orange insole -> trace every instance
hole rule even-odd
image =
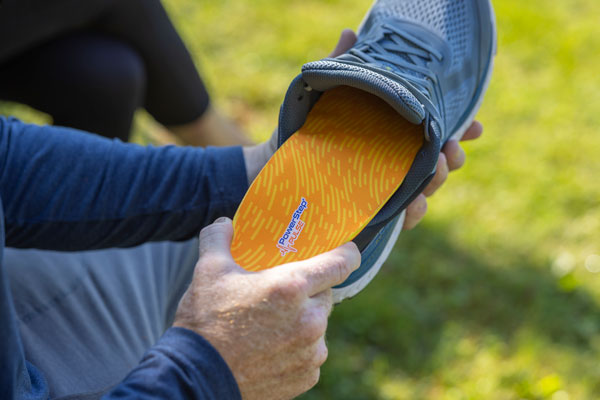
[[[353,239],[372,219],[400,186],[423,142],[423,127],[408,122],[383,100],[366,92],[345,85],[325,92],[311,110],[303,127],[288,139],[273,156],[252,184],[240,205],[233,220],[234,234],[231,250],[236,263],[250,271],[266,269],[285,263],[306,259],[330,250]]]

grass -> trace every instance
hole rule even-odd
[[[329,330],[330,359],[323,369],[321,382],[303,399],[600,399],[600,266],[596,255],[600,255],[600,134],[600,76],[597,71],[600,60],[600,3],[593,0],[564,0],[560,2],[497,0],[495,4],[501,42],[494,79],[479,117],[486,129],[484,138],[466,145],[468,166],[453,174],[443,189],[430,200],[430,210],[424,222],[412,232],[404,233],[380,275],[363,293],[335,308]],[[278,107],[289,82],[297,74],[302,63],[323,57],[332,49],[342,28],[357,26],[369,5],[368,0],[224,0],[218,1],[166,0],[165,4],[198,63],[217,104],[246,127],[257,138],[266,138],[276,124]],[[2,110],[32,121],[45,122],[45,117],[16,105],[3,105]],[[152,125],[147,118],[142,118],[138,132]]]

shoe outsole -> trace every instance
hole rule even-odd
[[[346,286],[337,287],[332,289],[333,299],[335,303],[339,303],[344,300],[353,297],[364,289],[378,273],[391,252],[402,230],[406,214],[404,210],[398,217],[391,234],[384,248],[379,256],[374,263],[364,275],[354,282]],[[473,122],[483,102],[484,97],[490,84],[494,66],[494,59],[497,54],[498,45],[496,17],[490,0],[488,2],[492,24],[493,41],[491,51],[490,60],[482,83],[479,87],[479,94],[474,103],[470,112],[462,123],[450,137],[451,140],[460,140]],[[358,31],[361,31],[377,0],[375,0],[360,25]]]

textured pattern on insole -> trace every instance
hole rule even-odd
[[[423,142],[423,126],[410,124],[380,98],[363,91],[345,85],[325,92],[309,114],[303,127],[286,141],[262,170],[248,191],[234,217],[234,236],[231,248],[235,261],[247,270],[254,271],[273,267],[284,263],[306,259],[332,249],[353,239],[372,219],[400,186]]]

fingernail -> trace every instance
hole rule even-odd
[[[229,221],[229,218],[225,217],[221,217],[217,218],[214,222],[216,224],[225,223]]]

